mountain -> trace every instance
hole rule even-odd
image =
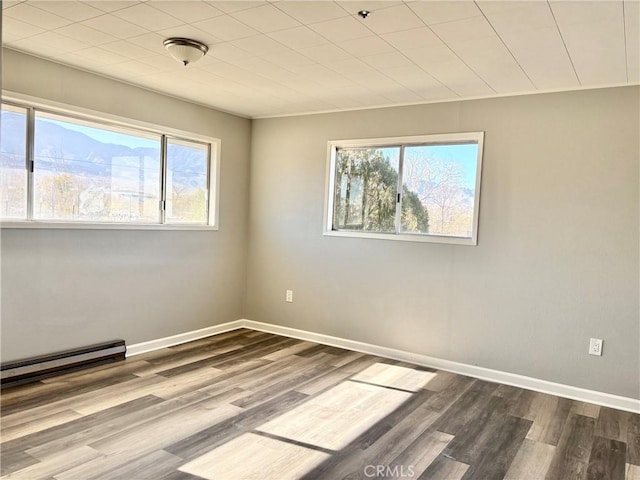
[[[155,164],[155,170],[159,170],[160,158],[160,143],[158,139],[158,148],[137,147],[133,148],[123,145],[101,142],[87,135],[44,120],[36,121],[35,148],[36,168],[60,170],[60,165],[64,165],[64,170],[70,173],[82,173],[90,175],[111,175],[113,166],[138,168],[139,164],[151,166]]]
[[[134,147],[99,141],[85,134],[43,119],[36,121],[35,146],[36,169],[62,171],[72,174],[91,176],[116,176],[118,171],[123,171],[142,168],[153,173],[160,171],[160,141],[158,137],[157,148],[141,147]],[[206,165],[201,152],[187,147],[171,146],[170,157],[173,182],[191,184],[195,176],[206,175]],[[11,154],[25,152],[25,123],[24,116],[13,112],[2,111],[2,137],[0,141],[2,160],[3,164],[16,162]]]
[[[19,153],[23,153],[25,150],[26,126],[24,116],[13,112],[2,112],[1,122],[2,130],[0,140],[1,150],[2,152]]]

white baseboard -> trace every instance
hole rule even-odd
[[[241,321],[243,327],[313,342],[328,345],[419,365],[490,381],[563,397],[636,413],[640,413],[640,400],[571,386],[506,372],[456,362],[371,344],[275,325],[258,322],[245,319]]]
[[[127,347],[126,356],[128,357],[188,342],[233,330],[238,329],[243,327],[244,320],[237,320],[205,328],[158,339],[129,345]]]
[[[328,345],[419,365],[490,381],[604,406],[640,414],[640,400],[557,383],[517,374],[460,363],[405,351],[307,331],[244,319],[159,339],[127,346],[127,357],[191,341],[240,328],[245,328],[289,337],[321,344]]]

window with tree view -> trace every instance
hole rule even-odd
[[[439,135],[385,139],[330,142],[331,159],[327,233],[345,236],[359,236],[467,244],[476,244],[483,137],[481,133]]]
[[[178,138],[155,132],[46,111],[31,107],[2,103],[1,167],[1,214],[4,221],[64,222],[149,225],[154,224],[213,225],[215,220],[210,214],[211,158],[217,151],[210,143]]]

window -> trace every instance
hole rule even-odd
[[[65,118],[58,115],[36,112],[35,119],[35,141],[33,174],[34,182],[33,218],[37,220],[134,223],[158,223],[160,211],[160,151],[161,139],[159,135],[149,136]]]
[[[208,145],[172,139],[168,139],[167,144],[167,170],[166,180],[167,202],[165,216],[166,223],[206,224],[207,211],[208,160],[209,156]]]
[[[87,119],[30,107],[2,103],[1,156],[1,214],[3,221],[27,220],[33,224],[54,222],[94,224],[107,224],[210,226],[215,225],[211,188],[215,170],[211,157],[217,154],[217,143],[181,138],[154,131]]]
[[[330,235],[409,240],[477,245],[477,233],[483,132],[472,133],[329,142],[330,152],[325,233]]]

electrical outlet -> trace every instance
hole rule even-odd
[[[292,303],[293,301],[293,291],[291,290],[286,290],[286,296],[285,298],[286,302]]]
[[[603,341],[602,339],[590,338],[589,352],[587,352],[591,355],[601,356],[602,354]]]

